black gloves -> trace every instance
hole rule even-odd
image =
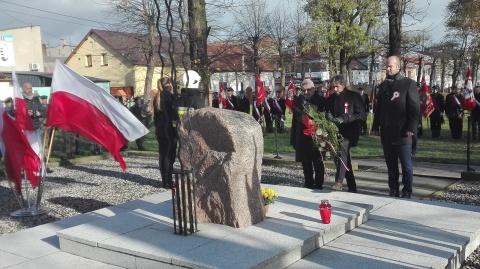
[[[331,121],[333,118],[333,116],[331,112],[329,111],[327,111],[325,115],[326,120]]]

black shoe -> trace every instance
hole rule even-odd
[[[409,193],[404,193],[406,192],[402,193],[401,199],[402,198],[411,199],[411,194]]]
[[[314,184],[313,187],[310,188],[313,189],[323,190],[323,186],[321,186]]]
[[[357,193],[357,189],[348,189],[348,192],[355,193]]]
[[[390,190],[389,195],[391,197],[399,197],[399,190]]]
[[[48,167],[46,169],[47,174],[48,173],[53,173],[54,171]]]

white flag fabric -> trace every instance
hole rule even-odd
[[[47,112],[46,125],[57,127],[64,130],[72,132],[104,146],[119,163],[122,169],[126,171],[126,165],[122,157],[119,152],[120,148],[128,142],[135,140],[147,134],[148,130],[128,109],[115,98],[91,81],[72,70],[58,60],[57,59],[52,81],[52,89],[49,106]]]

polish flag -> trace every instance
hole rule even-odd
[[[472,111],[475,106],[477,105],[476,100],[474,96],[473,90],[472,75],[470,69],[470,67],[468,67],[467,72],[467,77],[465,83],[464,92],[463,107],[469,111]]]
[[[420,89],[419,91],[420,103],[421,101],[420,107],[422,115],[426,118],[427,117],[434,111],[434,107],[432,98],[429,92],[429,90],[426,81],[425,76],[422,76],[421,84],[422,84]]]
[[[52,81],[52,89],[49,106],[47,111],[46,126],[53,126],[68,131],[72,132],[92,141],[103,145],[118,162],[123,170],[126,171],[126,165],[119,151],[122,146],[128,142],[138,139],[148,133],[148,129],[122,104],[104,90],[86,78],[67,67],[58,60],[56,60],[55,68]]]
[[[222,82],[220,82],[219,91],[219,108],[225,108],[227,104],[225,94],[224,83]]]
[[[292,111],[293,111],[294,101],[294,89],[293,80],[294,79],[290,78],[289,85],[287,90],[287,94],[285,102],[286,106]]]
[[[5,110],[0,101],[0,150],[4,159],[5,167],[5,172],[8,180],[12,181],[15,186],[15,190],[19,193],[21,193],[22,183],[22,167],[35,166],[35,164],[28,163],[35,159],[38,168],[39,161],[38,157],[31,147],[24,134],[15,121]],[[34,176],[31,169],[28,172],[26,168],[24,168],[28,178],[30,179],[39,178]],[[35,188],[38,184],[38,180],[35,185],[31,180],[32,187]]]
[[[16,75],[14,70],[12,73],[13,92],[14,98],[15,121],[22,130],[29,130],[33,131],[34,129],[31,119],[28,113],[28,109],[24,99],[23,96],[22,91],[19,84]]]
[[[264,99],[265,99],[265,92],[263,84],[260,79],[260,74],[261,73],[257,72],[256,77],[256,86],[257,90],[256,97],[256,103],[258,104],[262,104]]]
[[[24,165],[23,167],[28,179],[34,189],[39,184],[41,177],[40,171],[42,155],[40,144],[34,130],[31,118],[28,113],[28,109],[19,83],[14,70],[12,74],[13,94],[15,99],[14,113],[15,117],[15,123],[18,128],[23,134],[23,136],[27,141],[31,150],[27,151],[28,154],[24,155]],[[31,155],[32,151],[36,154]]]

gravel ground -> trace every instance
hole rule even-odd
[[[112,160],[105,160],[72,166],[54,168],[54,172],[47,176],[41,205],[52,209],[46,214],[33,217],[14,218],[10,217],[10,213],[20,208],[5,178],[0,177],[0,236],[6,234],[84,213],[136,199],[149,195],[165,191],[162,186],[158,169],[158,159],[146,157],[126,157],[125,160],[128,165],[128,173],[122,173],[117,163]],[[303,185],[303,174],[300,167],[292,166],[264,166],[262,173],[262,183],[275,184],[299,187]],[[457,184],[454,188],[433,199],[438,201],[472,205],[480,205],[480,182],[474,181],[468,181]],[[475,252],[471,254],[461,268],[466,269],[480,268],[480,246]],[[334,171],[327,169],[327,183]]]

